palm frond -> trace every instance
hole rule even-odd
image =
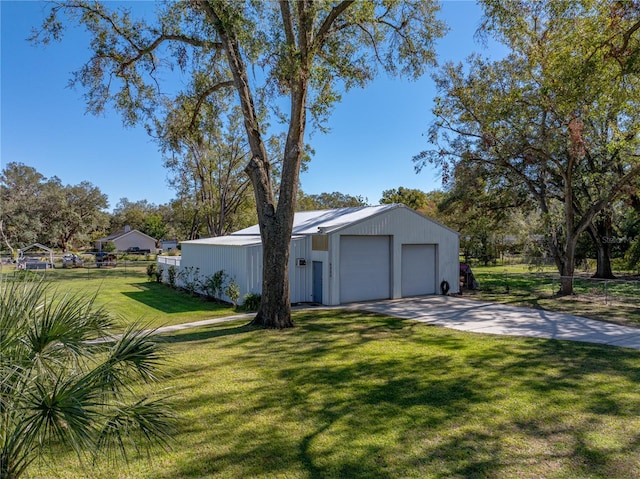
[[[136,386],[141,383],[152,383],[159,379],[158,370],[165,362],[153,329],[139,331],[141,325],[130,325],[123,334],[114,336],[114,321],[104,308],[96,306],[96,295],[60,294],[42,281],[15,282],[0,279],[0,477],[18,477],[41,452],[47,443],[58,442],[70,446],[81,458],[87,454],[95,454],[104,449],[125,451],[130,446],[137,448],[141,439],[150,447],[158,444],[167,445],[171,434],[174,415],[164,399],[154,399],[136,394]],[[125,400],[134,401],[125,405]]]
[[[106,453],[108,457],[121,456],[127,459],[127,451],[130,447],[139,452],[141,443],[148,449],[156,446],[168,448],[178,419],[170,407],[167,397],[160,398],[144,397],[130,404],[120,404],[115,407],[98,435],[97,443],[100,450]]]
[[[131,383],[142,381],[146,383],[156,382],[159,378],[157,371],[166,363],[159,342],[155,339],[156,329],[143,329],[142,324],[136,323],[129,326],[115,341],[109,350],[108,355],[103,364],[95,369],[96,375],[102,375],[98,381],[111,385],[115,391],[125,388]]]
[[[21,428],[36,441],[40,443],[56,440],[71,446],[76,450],[91,449],[96,414],[101,407],[97,392],[83,377],[79,379],[66,379],[60,378],[52,384],[47,382],[36,382],[34,388],[27,394],[28,401],[21,423]]]

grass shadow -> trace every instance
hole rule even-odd
[[[213,302],[209,302],[197,297],[191,296],[158,283],[141,282],[133,284],[139,291],[135,291],[121,292],[122,295],[144,305],[162,312],[166,314],[187,313],[198,311],[216,311],[227,310],[230,314],[234,314],[228,305],[224,305]]]
[[[297,328],[282,331],[262,330],[241,322],[221,323],[168,335],[172,356],[176,358],[175,377],[166,385],[174,391],[183,420],[175,452],[158,457],[151,473],[146,466],[134,477],[181,478],[257,477],[389,479],[399,477],[468,478],[591,478],[638,477],[640,459],[640,352],[564,341],[488,336],[454,331],[401,319],[341,310],[306,310],[293,313]]]
[[[172,344],[178,344],[182,343],[206,341],[211,339],[237,335],[251,332],[262,329],[260,327],[254,326],[247,323],[239,326],[221,328],[217,325],[209,327],[206,326],[198,327],[196,331],[184,331],[177,333],[160,333],[159,335],[163,343]]]

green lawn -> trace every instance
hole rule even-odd
[[[476,299],[556,311],[560,311],[632,326],[640,326],[640,281],[618,282],[603,282],[590,279],[590,275],[577,272],[574,282],[574,289],[576,294],[568,296],[558,296],[559,284],[557,271],[553,268],[531,271],[524,265],[511,265],[507,266],[476,266],[472,268],[480,287],[478,291],[464,291],[467,296]]]
[[[55,460],[34,465],[27,478],[162,478],[289,478],[298,479],[343,478],[629,478],[640,477],[640,351],[560,341],[502,337],[459,332],[410,321],[339,310],[308,310],[295,312],[296,329],[281,331],[265,331],[246,326],[246,319],[165,335],[170,376],[157,389],[172,395],[181,422],[171,451],[158,451],[148,458],[133,451],[129,464],[88,463],[81,467],[72,453],[55,448],[47,453]],[[144,266],[123,269],[46,271],[45,279],[60,291],[98,293],[99,301],[128,320],[141,318],[160,326],[234,314],[231,308],[203,301],[147,281]],[[501,295],[508,302],[528,304],[527,294],[544,294],[544,285],[526,271],[509,270],[510,293],[500,292],[502,267],[491,270],[473,269],[481,282],[496,281],[483,294]]]
[[[230,306],[204,300],[173,290],[168,286],[148,281],[145,265],[131,265],[124,266],[120,265],[116,268],[103,268],[53,269],[44,271],[30,272],[29,276],[37,275],[44,278],[59,295],[66,292],[90,295],[97,294],[97,302],[106,306],[110,312],[128,322],[138,319],[151,326],[160,326],[176,324],[232,315],[236,313]],[[13,278],[14,270],[5,270],[4,274],[9,278]]]
[[[166,337],[172,377],[160,386],[172,393],[181,422],[172,451],[131,458],[129,465],[90,464],[82,471],[73,455],[55,450],[55,467],[34,467],[30,478],[287,478],[291,479],[350,478],[631,478],[640,477],[640,351],[549,340],[512,338],[464,333],[415,322],[353,312],[309,310],[295,312],[296,329],[281,331],[256,330],[239,321],[184,331]]]

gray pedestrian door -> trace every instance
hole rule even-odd
[[[322,275],[323,263],[319,261],[313,261],[313,268],[312,272],[313,276],[313,302],[322,304],[323,298],[323,293],[322,282],[323,277]]]

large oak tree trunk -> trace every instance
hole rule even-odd
[[[616,279],[612,272],[610,255],[611,245],[606,239],[612,235],[609,219],[605,218],[605,219],[593,222],[587,230],[596,248],[597,262],[596,271],[592,278],[611,279]]]
[[[291,316],[291,311],[288,270],[291,230],[290,226],[277,224],[277,218],[272,223],[268,228],[262,228],[263,248],[263,267],[261,305],[258,312],[251,324],[269,328],[275,328],[280,329],[294,326]]]
[[[291,310],[289,284],[289,263],[290,247],[302,156],[307,88],[303,77],[293,90],[291,102],[291,121],[286,143],[277,208],[273,208],[273,195],[265,188],[271,184],[268,180],[268,170],[262,165],[255,164],[248,168],[256,194],[263,250],[263,272],[261,306],[252,324],[270,328],[285,328],[294,326],[291,316]]]
[[[567,235],[566,248],[564,259],[560,273],[561,274],[560,285],[560,294],[567,295],[573,294],[575,266],[575,251],[577,242],[575,237],[572,232]]]
[[[308,2],[281,2],[280,6],[287,45],[295,55],[291,55],[284,71],[288,72],[285,79],[290,93],[290,111],[289,126],[284,151],[279,191],[276,199],[271,180],[271,166],[259,125],[246,67],[239,44],[238,36],[223,5],[199,0],[199,4],[218,32],[226,54],[241,107],[251,155],[251,159],[245,169],[251,179],[254,190],[263,250],[263,276],[260,308],[252,323],[267,328],[283,328],[292,326],[288,270],[291,239],[299,181],[300,168],[304,147],[304,139],[311,60],[318,45],[314,47],[313,10]],[[345,2],[334,8],[318,34],[322,42],[333,21],[347,8],[350,2]],[[291,5],[295,5],[299,20],[298,31],[293,26]]]
[[[573,208],[573,192],[570,177],[565,180],[565,233],[566,237],[565,241],[564,250],[560,255],[562,259],[559,272],[560,274],[560,289],[559,294],[564,295],[568,295],[573,294],[573,277],[575,270],[575,253],[577,241],[577,235],[575,229],[575,212]]]
[[[283,185],[277,202],[271,184],[271,168],[267,152],[260,130],[246,67],[243,60],[237,35],[228,19],[223,5],[218,5],[222,18],[209,2],[200,0],[199,4],[212,21],[219,34],[226,53],[243,115],[244,124],[251,153],[251,158],[245,170],[249,176],[253,185],[263,250],[263,264],[261,306],[252,323],[267,328],[283,328],[293,326],[289,296],[288,266],[289,246],[291,236],[294,210],[287,211],[289,195]],[[287,163],[288,143],[285,147],[282,183],[285,184],[285,175],[290,174],[291,167]],[[297,178],[293,185],[297,185]]]
[[[597,265],[596,272],[593,276],[593,278],[610,279],[615,279],[611,266],[610,251],[610,244],[601,242],[596,245],[597,249]]]
[[[578,238],[580,231],[576,229],[576,212],[574,207],[575,203],[574,199],[573,170],[575,165],[579,163],[584,154],[583,124],[581,119],[576,116],[569,122],[568,127],[571,145],[569,155],[569,159],[564,175],[564,208],[566,241],[563,265],[560,273],[561,277],[560,281],[561,285],[560,294],[568,295],[573,294],[573,279],[575,267],[575,252]]]

